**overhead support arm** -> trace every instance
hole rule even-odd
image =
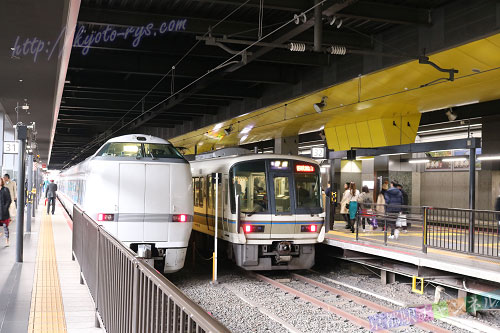
[[[323,30],[322,23],[322,6],[317,4],[321,3],[320,2],[320,0],[315,0],[315,5],[319,5],[318,6],[314,8],[314,51],[317,52],[322,52],[322,28]]]
[[[424,87],[432,84],[436,82],[446,80],[450,81],[454,81],[454,75],[459,72],[459,71],[453,68],[449,69],[446,69],[442,68],[433,62],[429,60],[429,57],[425,56],[420,56],[419,59],[419,63],[422,64],[426,64],[430,65],[440,72],[448,73],[450,77],[446,78],[441,78],[437,79],[425,84],[421,85],[421,87]]]

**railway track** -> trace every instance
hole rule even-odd
[[[277,280],[261,274],[251,273],[255,278],[268,283],[275,287],[282,289],[285,292],[293,295],[347,320],[356,325],[370,331],[371,327],[367,317],[382,312],[392,312],[395,310],[365,299],[348,292],[333,287],[318,281],[296,273],[291,273],[289,282],[282,282],[284,279]],[[448,330],[430,323],[417,323],[415,326],[425,331],[440,333],[452,332]],[[379,330],[376,332],[390,332],[387,330]]]

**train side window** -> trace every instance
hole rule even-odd
[[[200,179],[200,207],[202,207],[204,206],[204,202],[206,195],[206,184],[205,179],[206,178],[202,177]]]
[[[199,200],[200,194],[199,195],[200,188],[199,190],[200,184],[200,182],[198,177],[197,177],[195,178],[194,179],[194,202],[195,206],[199,207]]]

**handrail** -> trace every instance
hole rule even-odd
[[[99,317],[108,332],[213,332],[222,333],[230,331],[212,317],[197,304],[182,293],[177,287],[148,264],[142,259],[136,257],[134,252],[127,248],[116,238],[105,230],[82,211],[76,204],[73,208],[73,242],[72,251],[80,266],[82,275],[85,279],[96,308],[96,326],[99,326]]]

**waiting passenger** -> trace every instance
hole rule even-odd
[[[372,197],[369,192],[368,185],[367,187],[366,185],[362,187],[362,191],[358,199],[358,204],[360,205],[361,211],[362,231],[365,232],[366,222],[368,220],[370,224],[370,218],[372,215],[372,209],[373,201]]]
[[[389,216],[389,222],[391,229],[391,235],[388,237],[391,239],[398,239],[399,235],[399,231],[396,226],[396,221],[398,216],[402,209],[401,205],[403,204],[403,196],[400,190],[396,187],[397,183],[396,181],[391,181],[391,187],[386,191],[385,195],[385,199],[387,206],[386,211]]]
[[[9,174],[5,174],[3,178],[3,179],[5,183],[5,187],[9,189],[9,193],[11,197],[12,201],[10,206],[9,208],[9,212],[11,216],[15,216],[16,209],[17,205],[17,186],[16,182],[10,179],[10,175]]]
[[[50,180],[50,182],[47,187],[45,195],[48,200],[47,205],[47,214],[49,214],[50,208],[51,204],[52,206],[52,215],[54,215],[55,209],[55,205],[57,188],[57,184],[54,183],[54,180]]]
[[[350,184],[350,192],[351,196],[349,204],[349,208],[350,228],[352,233],[354,233],[354,228],[358,207],[358,201],[360,193],[356,188],[356,184],[352,181]]]
[[[382,186],[382,188],[377,198],[376,207],[376,213],[377,217],[379,216],[383,216],[385,213],[385,206],[386,202],[385,199],[385,194],[388,189],[388,181],[385,181]],[[378,227],[378,220],[379,219],[375,218],[372,225],[373,226],[373,230],[376,230]]]
[[[401,184],[397,184],[397,188],[401,191],[403,198],[403,204],[404,206],[408,206],[409,204],[409,199],[408,194],[404,191],[402,186]],[[404,214],[408,214],[409,213],[409,209],[406,207],[402,209],[402,211]],[[404,233],[408,232],[407,231],[407,227],[405,224],[402,228]]]
[[[9,231],[8,227],[10,222],[9,208],[12,202],[9,190],[5,187],[5,183],[3,179],[4,178],[0,178],[0,225],[3,225],[4,229],[4,233],[6,241],[6,246],[9,246]]]
[[[350,185],[350,183],[348,182],[344,184],[344,193],[343,193],[340,205],[341,205],[340,213],[343,217],[346,223],[346,225],[345,229],[350,229],[349,216],[349,205],[351,197],[351,193],[349,189]]]

